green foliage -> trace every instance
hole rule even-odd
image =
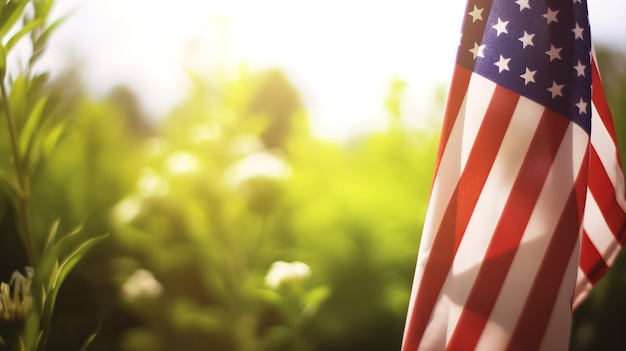
[[[57,96],[46,91],[47,74],[33,74],[33,66],[42,52],[51,32],[60,22],[48,26],[47,21],[53,2],[45,0],[19,1],[0,1],[0,108],[2,142],[0,146],[0,167],[3,210],[0,214],[3,225],[0,240],[2,244],[2,271],[13,271],[10,279],[8,284],[3,283],[3,300],[1,305],[0,332],[3,349],[30,351],[43,351],[48,349],[48,340],[54,333],[57,317],[55,305],[64,281],[90,248],[103,237],[85,237],[72,234],[57,238],[58,222],[54,223],[48,236],[42,235],[42,223],[33,224],[33,216],[49,205],[32,200],[37,176],[54,151],[68,120],[61,120],[55,115]],[[29,34],[33,52],[26,68],[19,70],[14,67],[7,68],[7,57],[18,42]],[[85,349],[93,337],[89,337],[84,345]],[[25,252],[25,258],[14,253]],[[22,268],[26,273],[25,277],[21,272]],[[8,69],[12,75],[7,76]]]
[[[61,217],[66,230],[83,222],[83,233],[111,232],[110,238],[96,246],[78,267],[73,280],[69,275],[62,291],[72,303],[57,297],[57,312],[72,317],[63,320],[73,339],[84,340],[97,328],[90,350],[205,350],[207,345],[216,350],[299,350],[360,348],[364,350],[399,347],[419,238],[434,165],[436,135],[420,131],[402,129],[397,121],[390,121],[390,129],[342,143],[324,141],[309,134],[306,115],[296,94],[289,97],[284,109],[278,97],[269,106],[258,99],[276,88],[296,93],[278,71],[253,73],[242,70],[236,80],[219,82],[192,75],[195,85],[188,98],[154,129],[142,130],[130,119],[135,107],[123,104],[133,99],[96,102],[80,98],[66,114],[71,123],[40,175],[41,180],[33,190],[33,200],[44,209],[32,218],[37,227]],[[295,279],[285,272],[280,285],[269,284],[269,271],[276,261],[305,263],[311,274]],[[79,344],[50,337],[49,348],[78,348]],[[79,300],[86,300],[83,311],[71,305]]]

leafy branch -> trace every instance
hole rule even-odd
[[[53,99],[43,91],[48,74],[33,74],[33,66],[41,56],[51,34],[62,22],[62,18],[48,25],[48,19],[54,0],[0,0],[0,105],[0,117],[4,116],[8,136],[7,157],[3,155],[1,161],[11,164],[12,168],[0,164],[0,185],[7,186],[15,206],[19,236],[25,248],[28,260],[27,275],[23,276],[18,269],[9,283],[1,282],[0,320],[15,324],[20,328],[1,328],[5,325],[0,323],[0,345],[17,350],[32,351],[44,351],[53,326],[54,309],[61,286],[73,268],[77,265],[88,250],[105,236],[82,238],[78,236],[79,229],[56,239],[60,220],[53,224],[48,236],[33,235],[29,218],[31,190],[35,171],[55,146],[65,128],[65,123],[52,119]],[[14,78],[7,73],[7,58],[20,40],[29,35],[32,50],[26,68],[17,72]],[[93,335],[87,339],[82,350],[94,339]],[[35,242],[42,239],[41,243]]]
[[[14,191],[17,197],[17,208],[20,225],[20,236],[25,246],[29,263],[33,268],[36,264],[36,260],[34,252],[34,245],[30,229],[28,214],[28,203],[30,195],[29,186],[22,166],[20,160],[21,160],[16,133],[10,106],[10,103],[5,84],[4,77],[0,83],[1,94],[10,142],[15,166],[15,170],[17,174],[17,183],[13,181],[14,187]]]

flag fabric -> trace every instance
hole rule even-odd
[[[443,123],[436,169],[419,251],[413,287],[405,329],[402,350],[568,350],[572,312],[611,264],[624,242],[625,216],[624,182],[613,124],[593,56],[586,0],[469,0]]]

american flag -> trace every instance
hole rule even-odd
[[[624,242],[626,221],[623,177],[612,121],[593,56],[586,0],[469,0],[442,129],[436,171],[421,241],[402,350],[567,350],[573,310],[609,267]]]

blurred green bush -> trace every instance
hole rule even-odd
[[[234,80],[214,82],[200,75],[192,76],[193,88],[187,99],[155,126],[143,121],[131,92],[123,88],[116,89],[107,100],[96,101],[76,91],[63,112],[72,123],[43,171],[31,197],[34,227],[42,228],[56,218],[63,218],[62,227],[68,229],[82,223],[85,233],[111,233],[109,238],[94,248],[65,283],[57,307],[61,322],[50,349],[68,349],[98,328],[99,332],[89,350],[366,350],[399,349],[419,240],[434,165],[437,133],[406,129],[398,122],[397,107],[390,111],[388,130],[359,136],[343,144],[311,136],[307,116],[298,95],[285,76],[277,70],[255,73],[242,70]],[[69,84],[60,80],[55,89],[62,89]],[[396,81],[390,89],[398,96]]]

